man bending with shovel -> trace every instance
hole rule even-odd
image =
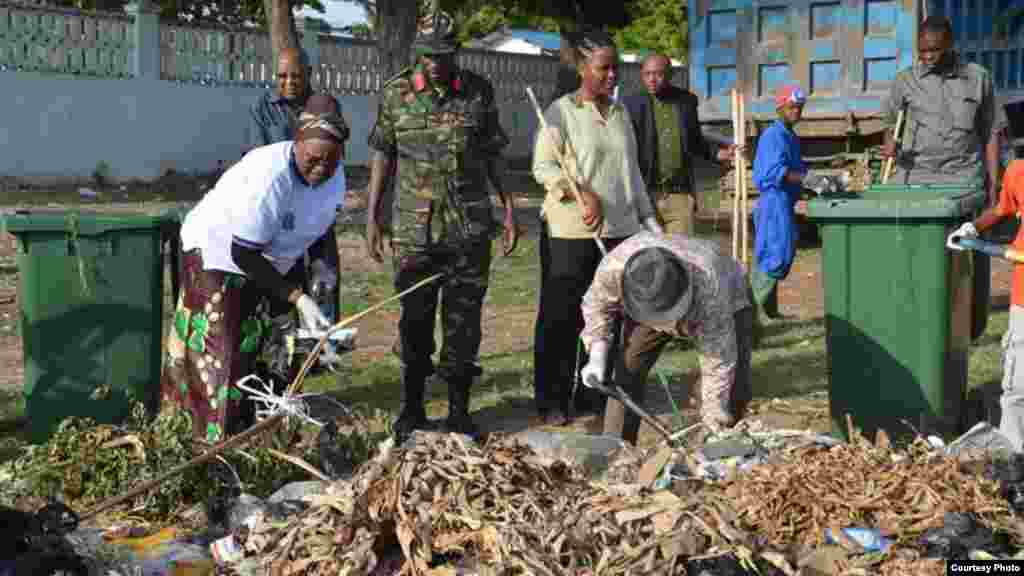
[[[699,393],[701,420],[713,432],[734,426],[743,415],[752,395],[750,364],[754,318],[749,284],[740,263],[721,252],[713,242],[682,235],[658,235],[648,232],[641,232],[624,241],[604,257],[583,300],[582,309],[585,325],[581,338],[591,358],[580,374],[586,385],[606,384],[622,391],[636,404],[643,404],[647,375],[667,343],[674,337],[689,336],[697,341],[700,369]],[[636,445],[640,422],[639,415],[626,412],[622,402],[609,398],[604,417],[604,432]],[[621,346],[612,346],[614,330],[621,318]],[[614,356],[614,377],[608,375],[610,356]]]

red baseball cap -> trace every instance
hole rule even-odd
[[[775,97],[775,103],[776,109],[781,108],[787,104],[804,104],[806,100],[804,93],[798,85],[785,85],[778,90]]]

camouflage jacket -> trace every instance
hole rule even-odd
[[[406,249],[420,250],[441,247],[456,247],[470,241],[490,239],[497,231],[488,188],[488,163],[510,142],[499,122],[492,85],[485,78],[466,70],[454,70],[450,86],[443,91],[432,87],[416,69],[407,69],[389,80],[383,88],[376,122],[369,137],[369,147],[386,154],[397,161],[397,181],[393,204],[392,231],[394,243]]]
[[[674,253],[688,266],[693,297],[689,312],[676,324],[648,326],[653,329],[676,336],[689,336],[697,339],[701,380],[702,406],[728,412],[729,394],[734,382],[738,356],[734,314],[751,305],[744,271],[739,263],[721,252],[713,242],[681,235],[660,236],[645,231],[629,238],[606,255],[598,267],[591,285],[583,298],[582,313],[585,324],[581,337],[588,351],[595,341],[611,341],[613,321],[622,314],[622,277],[626,262],[637,251],[650,247],[662,247]]]

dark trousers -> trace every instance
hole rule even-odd
[[[625,318],[623,322],[620,348],[622,352],[612,352],[615,363],[614,375],[616,383],[639,405],[643,405],[648,374],[672,336]],[[737,419],[741,419],[752,396],[751,371],[751,353],[753,345],[753,333],[754,311],[749,307],[736,312],[734,316],[738,355],[734,382],[730,394],[729,407]],[[641,419],[617,400],[608,399],[604,418],[604,434],[621,438],[633,444],[637,442]],[[695,395],[699,399],[700,382]]]
[[[482,334],[482,305],[488,286],[491,257],[491,242],[481,242],[455,252],[408,253],[400,249],[396,255],[394,287],[396,291],[402,291],[436,273],[445,273],[445,277],[422,287],[401,299],[401,315],[399,321],[400,355],[405,370],[414,372],[420,379],[433,373],[432,357],[436,349],[434,334],[438,303],[440,299],[443,340],[439,360],[438,373],[451,384],[453,380],[471,379],[481,373],[477,363]]]
[[[539,248],[541,269],[539,304],[535,330],[534,359],[534,389],[536,410],[543,415],[558,409],[565,416],[569,416],[580,336],[583,326],[581,307],[582,299],[591,283],[602,256],[599,248],[593,239],[575,239],[551,238],[546,223],[542,223]],[[593,403],[602,399],[595,394],[588,396],[578,395],[577,409],[594,409]],[[609,251],[625,239],[602,239]]]

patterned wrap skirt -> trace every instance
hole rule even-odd
[[[252,426],[254,407],[236,385],[239,380],[252,373],[257,355],[261,347],[264,328],[258,313],[262,299],[249,287],[245,276],[216,270],[204,270],[201,253],[196,249],[181,255],[181,290],[167,342],[167,355],[161,382],[162,403],[174,405],[191,413],[194,436],[214,443]]]

